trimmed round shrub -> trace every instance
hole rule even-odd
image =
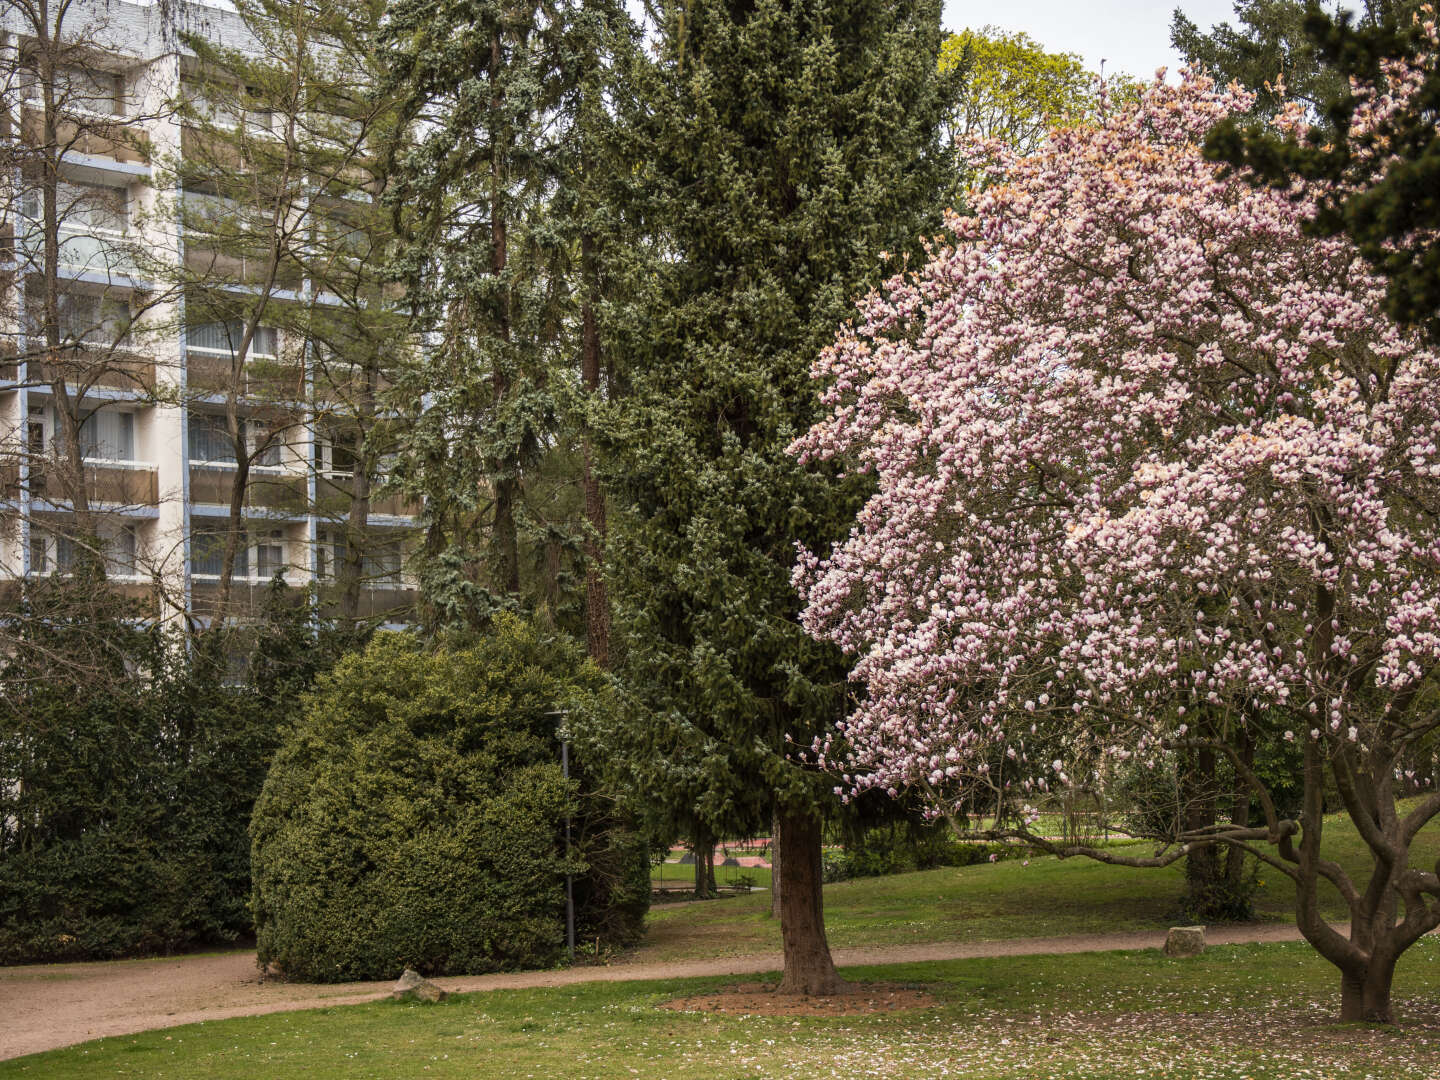
[[[381,634],[318,681],[304,712],[277,754],[251,819],[253,898],[260,958],[290,978],[313,981],[392,978],[407,966],[432,976],[552,965],[565,946],[565,874],[580,876],[577,894],[604,897],[598,919],[607,942],[635,934],[641,917],[622,886],[633,840],[622,827],[597,828],[580,780],[562,778],[556,723],[568,699],[601,690],[600,674],[571,648],[512,616],[500,616],[491,633],[471,644],[427,646],[411,634]],[[568,858],[563,835],[567,815],[576,838]]]

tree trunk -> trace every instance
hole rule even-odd
[[[847,985],[839,976],[833,963],[824,931],[821,867],[821,819],[810,812],[782,809],[777,814],[784,857],[778,870],[781,883],[781,923],[785,970],[778,992],[788,994],[831,995],[843,992]]]
[[[1240,898],[1245,862],[1245,851],[1236,845],[1229,845],[1226,850],[1223,877],[1226,889],[1232,900]],[[1231,825],[1240,830],[1248,826],[1252,807],[1252,794],[1249,786],[1241,775],[1236,775],[1230,818]],[[1253,767],[1255,752],[1255,741],[1248,731],[1241,734],[1240,757],[1246,767]]]
[[[607,527],[604,496],[593,467],[593,451],[587,421],[582,446],[584,470],[584,501],[589,530],[583,545],[585,564],[587,654],[602,668],[609,666],[610,615],[604,573],[604,549]],[[582,306],[582,385],[587,396],[595,400],[600,394],[600,349],[598,328],[594,305],[599,292],[592,237],[587,232],[581,239],[582,270],[584,275],[585,296]]]
[[[1395,963],[1371,961],[1362,971],[1342,973],[1340,1022],[1349,1023],[1395,1024],[1395,1019],[1391,999]]]
[[[1186,832],[1195,832],[1216,824],[1216,802],[1215,783],[1217,767],[1216,752],[1205,746],[1196,752],[1192,767],[1182,781],[1184,827]],[[1216,845],[1207,843],[1192,846],[1186,856],[1186,893],[1184,902],[1186,909],[1203,916],[1211,914],[1219,878],[1219,860]]]
[[[515,512],[521,493],[519,474],[519,449],[507,447],[499,456],[492,471],[494,510],[492,523],[491,556],[495,575],[493,584],[500,591],[512,595],[520,592],[518,533]],[[508,256],[508,206],[505,202],[505,161],[498,131],[493,125],[489,133],[492,152],[490,167],[490,194],[491,272],[498,281],[506,272]],[[491,90],[492,116],[500,111],[502,100],[498,83],[502,62],[501,40],[497,31],[492,36],[488,77]],[[504,350],[492,375],[493,402],[497,415],[503,408],[510,394],[510,381],[505,366],[511,360]],[[497,335],[507,346],[511,340],[512,298],[507,284],[499,299]]]
[[[713,872],[707,872],[707,863],[713,856],[713,839],[703,827],[697,826],[692,839],[692,856],[694,860],[695,874],[694,895],[696,899],[711,899],[713,894],[709,890]]]
[[[782,918],[781,895],[781,884],[780,817],[778,805],[772,815],[772,831],[770,851],[772,890],[771,903],[771,917],[778,919]]]
[[[374,423],[377,373],[373,362],[365,367],[357,411],[359,422],[355,459],[352,468],[352,485],[350,505],[344,532],[346,547],[344,563],[341,570],[340,611],[342,618],[351,624],[358,622],[364,566],[362,549],[368,542],[371,501],[371,479],[372,455],[369,439]]]

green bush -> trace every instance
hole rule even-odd
[[[395,977],[407,965],[429,975],[473,973],[555,963],[564,948],[564,877],[575,873],[581,938],[613,943],[636,935],[649,897],[645,846],[617,820],[608,802],[584,790],[583,777],[562,779],[556,715],[573,696],[601,692],[600,674],[570,647],[544,637],[516,616],[501,615],[490,633],[472,644],[427,646],[410,634],[382,634],[319,679],[300,721],[288,732],[258,800],[252,821],[253,901],[261,962],[274,963],[287,977],[312,981]],[[566,816],[572,820],[572,848],[568,861],[563,836]]]
[[[943,867],[961,867],[979,863],[1028,855],[1032,852],[1025,845],[996,842],[958,840],[946,825],[917,826],[912,822],[898,822],[869,828],[850,838],[843,850],[829,849],[822,854],[822,874],[824,882],[833,882]]]
[[[335,643],[278,591],[271,617],[244,632],[208,631],[186,640],[145,627],[98,579],[50,577],[3,614],[15,635],[0,673],[8,692],[0,718],[0,964],[105,959],[169,952],[203,944],[232,942],[251,933],[248,817],[279,739],[280,721],[314,673],[333,659]],[[236,657],[249,658],[244,681],[234,678]]]

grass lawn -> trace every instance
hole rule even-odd
[[[1184,877],[1183,861],[1161,870],[1109,866],[1081,858],[1036,857],[1024,862],[1017,860],[850,881],[826,886],[824,899],[828,940],[836,947],[996,940],[1157,929],[1173,924]],[[648,962],[752,953],[781,947],[778,923],[769,916],[770,894],[765,892],[705,902],[660,905],[650,911],[646,940],[635,956]],[[1262,866],[1255,907],[1264,921],[1292,921],[1295,895],[1289,877]],[[1327,854],[1359,876],[1369,864],[1369,855],[1346,818],[1328,816],[1323,844]],[[1431,823],[1412,847],[1412,865],[1430,867],[1440,858],[1440,824]],[[1322,883],[1323,909],[1331,919],[1348,919],[1348,910],[1331,886]]]
[[[1418,1080],[1440,1076],[1440,940],[1426,939],[1403,960],[1396,993],[1406,1026],[1394,1031],[1333,1026],[1337,980],[1328,966],[1300,944],[1214,948],[1195,960],[1169,960],[1156,951],[959,961],[852,970],[850,976],[925,984],[937,1001],[933,1007],[901,1013],[821,1019],[670,1012],[658,1006],[669,998],[722,985],[720,980],[609,984],[463,995],[436,1006],[379,1003],[208,1023],[92,1043],[0,1064],[0,1080],[113,1076],[219,1080],[427,1077],[590,1080],[819,1077],[954,1077],[1017,1080],[1112,1080],[1162,1077],[1273,1080],[1330,1077]]]
[[[723,889],[735,884],[741,875],[749,876],[755,889],[769,890],[771,882],[771,869],[764,867],[745,867],[723,866],[717,861],[715,868],[716,885]],[[678,862],[667,861],[651,867],[651,883],[657,887],[673,886],[679,882],[687,883],[693,888],[695,877],[695,864],[682,864]]]

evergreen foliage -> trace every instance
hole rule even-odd
[[[213,631],[198,637],[192,650],[162,632],[133,623],[134,612],[91,580],[54,577],[41,582],[24,605],[27,645],[4,665],[5,708],[0,713],[0,963],[109,959],[237,940],[250,932],[248,815],[278,740],[279,722],[301,689],[332,654],[307,626],[275,620],[247,633]],[[230,679],[231,658],[251,651],[250,683]],[[84,619],[73,618],[76,591],[88,598]]]
[[[798,601],[788,579],[796,539],[828,544],[859,503],[865,480],[799,466],[783,450],[819,413],[807,372],[858,292],[879,275],[881,251],[901,252],[938,222],[944,166],[939,139],[944,104],[937,73],[939,5],[926,0],[882,7],[859,2],[737,5],[709,1],[660,5],[658,59],[639,75],[636,159],[650,194],[643,213],[660,255],[636,277],[637,309],[619,348],[621,393],[598,427],[610,453],[607,483],[624,509],[612,555],[625,682],[633,694],[623,729],[604,732],[654,798],[692,808],[711,829],[739,832],[767,823],[774,799],[814,807],[830,786],[786,759],[787,734],[804,743],[843,712],[843,670],[838,653],[810,641],[796,622]]]
[[[565,939],[565,874],[576,874],[580,936],[612,944],[633,938],[648,903],[648,850],[628,829],[614,805],[580,778],[563,779],[556,722],[574,698],[602,692],[599,675],[571,646],[548,638],[512,614],[499,615],[491,633],[470,644],[442,643],[429,648],[412,635],[386,633],[321,677],[300,721],[285,735],[253,817],[254,903],[261,962],[276,964],[287,977],[316,981],[395,977],[406,965],[428,974],[457,974],[549,965],[560,958]],[[563,837],[566,817],[573,819],[573,850],[568,856]]]
[[[1424,24],[1396,11],[1357,23],[1346,11],[1333,18],[1312,4],[1306,8],[1303,30],[1329,77],[1338,84],[1319,104],[1326,124],[1303,134],[1249,129],[1234,117],[1220,123],[1206,141],[1207,155],[1248,170],[1260,182],[1288,189],[1297,178],[1327,189],[1311,225],[1321,235],[1347,234],[1370,263],[1389,281],[1385,310],[1399,323],[1424,327],[1433,340],[1440,340],[1440,166],[1440,132],[1435,119],[1440,107],[1440,59],[1433,13]]]
[[[1346,92],[1345,75],[1326,63],[1315,40],[1306,31],[1306,19],[1313,6],[1304,0],[1235,0],[1236,23],[1222,22],[1204,31],[1178,8],[1172,13],[1171,44],[1190,64],[1198,65],[1223,85],[1235,81],[1256,95],[1251,115],[1270,118],[1287,101],[1303,101],[1321,121],[1328,103]],[[1359,15],[1363,25],[1376,26],[1388,19],[1407,19],[1420,8],[1421,0],[1365,0]]]
[[[611,66],[632,47],[632,25],[620,2],[498,5],[488,0],[405,0],[390,11],[384,46],[408,140],[395,144],[396,182],[387,194],[405,240],[395,267],[429,345],[401,381],[399,399],[409,418],[400,473],[406,489],[425,497],[426,544],[421,569],[431,625],[480,625],[498,609],[546,607],[573,628],[582,538],[579,441],[581,324],[578,307],[595,274],[581,268],[583,239],[604,230],[594,181],[606,158],[601,133],[611,122],[602,99]]]

